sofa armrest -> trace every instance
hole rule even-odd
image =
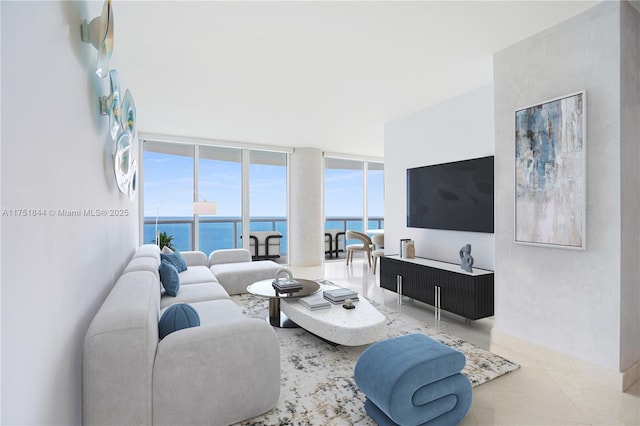
[[[186,262],[187,266],[209,266],[206,254],[200,251],[184,251],[180,252]]]
[[[211,253],[209,257],[209,266],[212,266],[216,264],[230,263],[247,262],[251,262],[252,258],[251,254],[248,250],[244,249],[223,249],[219,250],[216,250]]]
[[[275,406],[279,398],[280,386],[280,358],[279,343],[274,330],[262,319],[242,319],[232,321],[180,330],[167,336],[159,343],[154,366],[153,391],[153,424],[209,424],[214,418],[216,424],[231,424],[262,414]]]

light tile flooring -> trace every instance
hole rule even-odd
[[[462,318],[442,312],[440,321],[436,321],[433,308],[421,303],[406,299],[398,306],[396,294],[379,288],[377,275],[372,274],[367,264],[361,259],[355,259],[352,265],[346,266],[345,260],[327,261],[322,267],[300,268],[290,268],[296,277],[312,279],[325,278],[340,286],[352,288],[361,294],[389,307],[393,307],[429,325],[464,339],[520,364],[521,369],[474,388],[472,408],[461,424],[466,425],[640,425],[640,383],[636,383],[624,393],[616,390],[610,385],[603,384],[603,379],[596,374],[584,373],[591,371],[587,363],[543,348],[533,351],[531,345],[518,345],[517,341],[499,344],[491,340],[492,319],[465,322]]]

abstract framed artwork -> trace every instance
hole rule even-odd
[[[586,250],[586,91],[581,91],[523,108],[515,111],[515,241],[519,243],[561,248]]]

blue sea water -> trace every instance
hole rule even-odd
[[[242,247],[242,227],[241,218],[235,217],[231,218],[216,218],[216,222],[199,222],[200,230],[199,234],[200,244],[199,250],[207,254],[214,250],[221,249]],[[193,230],[193,222],[191,217],[174,217],[170,218],[161,218],[160,220],[184,221],[180,223],[158,223],[158,232],[166,232],[174,237],[172,242],[175,248],[181,251],[192,250]],[[250,230],[255,231],[263,231],[274,230],[278,231],[283,235],[280,246],[280,253],[286,256],[288,240],[286,218],[271,218],[256,218],[250,222]],[[338,229],[343,230],[347,229],[363,231],[363,220],[326,220],[324,229]],[[144,235],[144,243],[155,243],[155,218],[145,216]],[[368,229],[376,229],[385,223],[370,219]]]
[[[216,222],[199,222],[199,250],[207,254],[214,250],[221,249],[242,247],[241,232],[242,223],[240,218],[229,218],[226,222],[217,217]],[[161,218],[161,220],[181,220],[181,223],[158,223],[158,232],[165,232],[173,237],[172,244],[180,251],[192,250],[193,230],[193,222],[185,222],[193,219],[186,216],[186,218]],[[155,242],[155,218],[146,217],[144,228],[144,239],[145,243]],[[274,220],[283,220],[276,223],[275,229],[283,234],[281,249],[282,254],[286,254],[286,223],[282,217]],[[273,230],[273,222],[251,222],[251,230]]]

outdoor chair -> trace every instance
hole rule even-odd
[[[329,255],[332,259],[334,252],[337,259],[339,252],[344,251],[345,239],[345,232],[338,229],[330,229],[325,231],[325,255]]]
[[[254,260],[280,258],[280,239],[284,236],[278,231],[253,231],[249,233],[250,241],[250,246],[249,250],[251,253]]]

